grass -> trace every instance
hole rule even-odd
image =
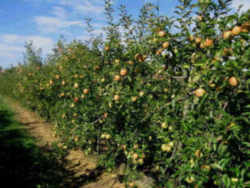
[[[10,188],[15,187],[36,188],[71,187],[76,187],[71,182],[67,183],[67,179],[72,175],[63,168],[63,162],[59,164],[59,160],[60,156],[57,152],[52,151],[47,147],[41,148],[36,146],[34,138],[29,136],[24,126],[18,122],[14,118],[14,114],[3,101],[0,95],[0,180],[2,185],[5,185]]]

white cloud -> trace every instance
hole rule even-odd
[[[50,51],[53,47],[54,43],[52,39],[47,37],[35,36],[28,36],[23,38],[27,40],[24,41],[33,41],[33,43],[36,48],[40,48],[42,49],[44,53],[49,53]]]
[[[3,57],[10,58],[14,58],[16,57],[16,53],[21,53],[23,52],[23,48],[18,46],[11,46],[7,44],[0,44],[0,58]]]
[[[53,9],[52,14],[56,16],[57,17],[64,19],[66,19],[67,15],[68,16],[67,12],[64,8],[57,6],[53,7]]]
[[[1,38],[2,42],[7,43],[13,43],[17,42],[19,38],[18,35],[8,34],[4,34],[6,35],[2,35]]]
[[[0,40],[2,43],[2,45],[7,45],[10,47],[7,49],[13,49],[9,51],[11,51],[19,49],[20,50],[21,48],[24,49],[23,47],[25,43],[25,42],[32,41],[33,41],[33,43],[36,48],[41,48],[46,50],[44,51],[49,51],[45,49],[50,49],[52,48],[54,43],[52,39],[47,37],[37,36],[26,36],[11,34],[0,35]]]
[[[70,21],[60,18],[56,17],[42,16],[37,16],[36,18],[35,16],[35,21],[39,29],[43,32],[47,33],[56,32],[61,29],[64,29],[71,26],[81,26],[83,25],[81,21]]]
[[[71,8],[79,14],[99,14],[103,13],[104,9],[104,0],[24,0],[25,2],[38,3],[44,3],[44,1],[48,2],[49,3],[53,3],[54,5],[63,6],[68,7],[66,8]],[[62,9],[58,11],[60,12]]]
[[[94,14],[94,15],[103,13],[104,9],[103,2],[105,1],[99,0],[80,0],[61,0],[60,3],[60,4],[65,6],[69,6],[79,14]]]
[[[30,36],[26,36],[13,34],[6,34],[4,35],[0,35],[0,60],[1,64],[5,67],[9,66],[11,64],[17,64],[19,60],[20,62],[22,59],[22,55],[25,50],[24,46],[25,42],[32,41],[36,49],[41,48],[43,52],[43,55],[50,53],[54,45],[54,41],[51,38],[34,35]]]
[[[103,13],[104,9],[103,6],[97,5],[94,4],[89,2],[90,1],[85,1],[84,4],[77,6],[74,8],[80,13],[86,13],[99,14]]]
[[[243,11],[248,11],[246,10],[250,9],[250,0],[233,0],[232,3],[232,7],[236,9],[241,5],[243,5],[242,9],[240,10]]]

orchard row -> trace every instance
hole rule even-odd
[[[177,18],[173,22],[170,18],[163,16],[157,16],[153,5],[147,3],[144,7],[144,13],[136,23],[140,23],[138,27],[131,21],[131,17],[123,10],[121,16],[125,21],[121,22],[124,32],[119,32],[119,26],[111,21],[106,34],[107,38],[104,42],[98,38],[93,39],[89,46],[79,41],[74,41],[69,44],[59,42],[52,55],[48,56],[46,63],[41,63],[41,59],[32,48],[28,45],[26,64],[12,68],[0,74],[1,85],[0,89],[3,94],[11,95],[49,120],[55,122],[57,134],[62,138],[62,142],[59,146],[63,148],[80,148],[89,153],[95,153],[99,155],[103,166],[110,170],[124,163],[126,167],[124,172],[128,186],[133,187],[137,173],[141,171],[154,178],[158,187],[243,187],[249,185],[249,133],[250,101],[249,62],[250,53],[249,46],[250,16],[249,11],[242,14],[228,12],[229,1],[200,1],[193,3],[187,0],[181,0],[176,10]],[[111,4],[106,0],[106,12],[109,18],[112,12]]]

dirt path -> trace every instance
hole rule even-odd
[[[88,179],[93,179],[94,182],[80,186],[80,188],[125,188],[125,185],[119,182],[118,173],[112,173],[100,172],[97,168],[97,163],[95,157],[89,157],[85,156],[83,152],[79,150],[71,150],[65,159],[66,161],[65,165],[65,169],[72,172],[74,179],[78,177]],[[27,127],[28,131],[31,135],[31,136],[35,137],[37,141],[37,145],[42,147],[49,146],[54,142],[59,140],[54,136],[54,132],[52,128],[52,125],[47,123],[39,117],[36,113],[29,111],[22,107],[18,103],[8,100],[8,103],[13,110],[16,114],[16,119]],[[75,181],[74,180],[67,180],[69,181]]]

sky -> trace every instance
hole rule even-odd
[[[105,25],[104,6],[104,0],[0,0],[0,66],[7,68],[20,62],[22,62],[25,42],[29,41],[33,41],[34,47],[42,49],[44,55],[50,53],[52,48],[54,47],[60,36],[64,36],[67,42],[68,42],[74,39],[83,40],[87,39],[86,25],[83,18],[92,17],[95,30],[94,33],[97,35],[103,33],[102,29]],[[121,3],[126,5],[130,14],[134,15],[138,14],[139,10],[142,6],[144,2],[157,2],[157,0],[113,0],[115,9],[116,11]],[[160,13],[172,16],[174,8],[177,4],[177,0],[158,0],[160,5]],[[241,4],[243,4],[243,10],[247,10],[250,9],[250,0],[233,0],[232,7],[236,9]]]

